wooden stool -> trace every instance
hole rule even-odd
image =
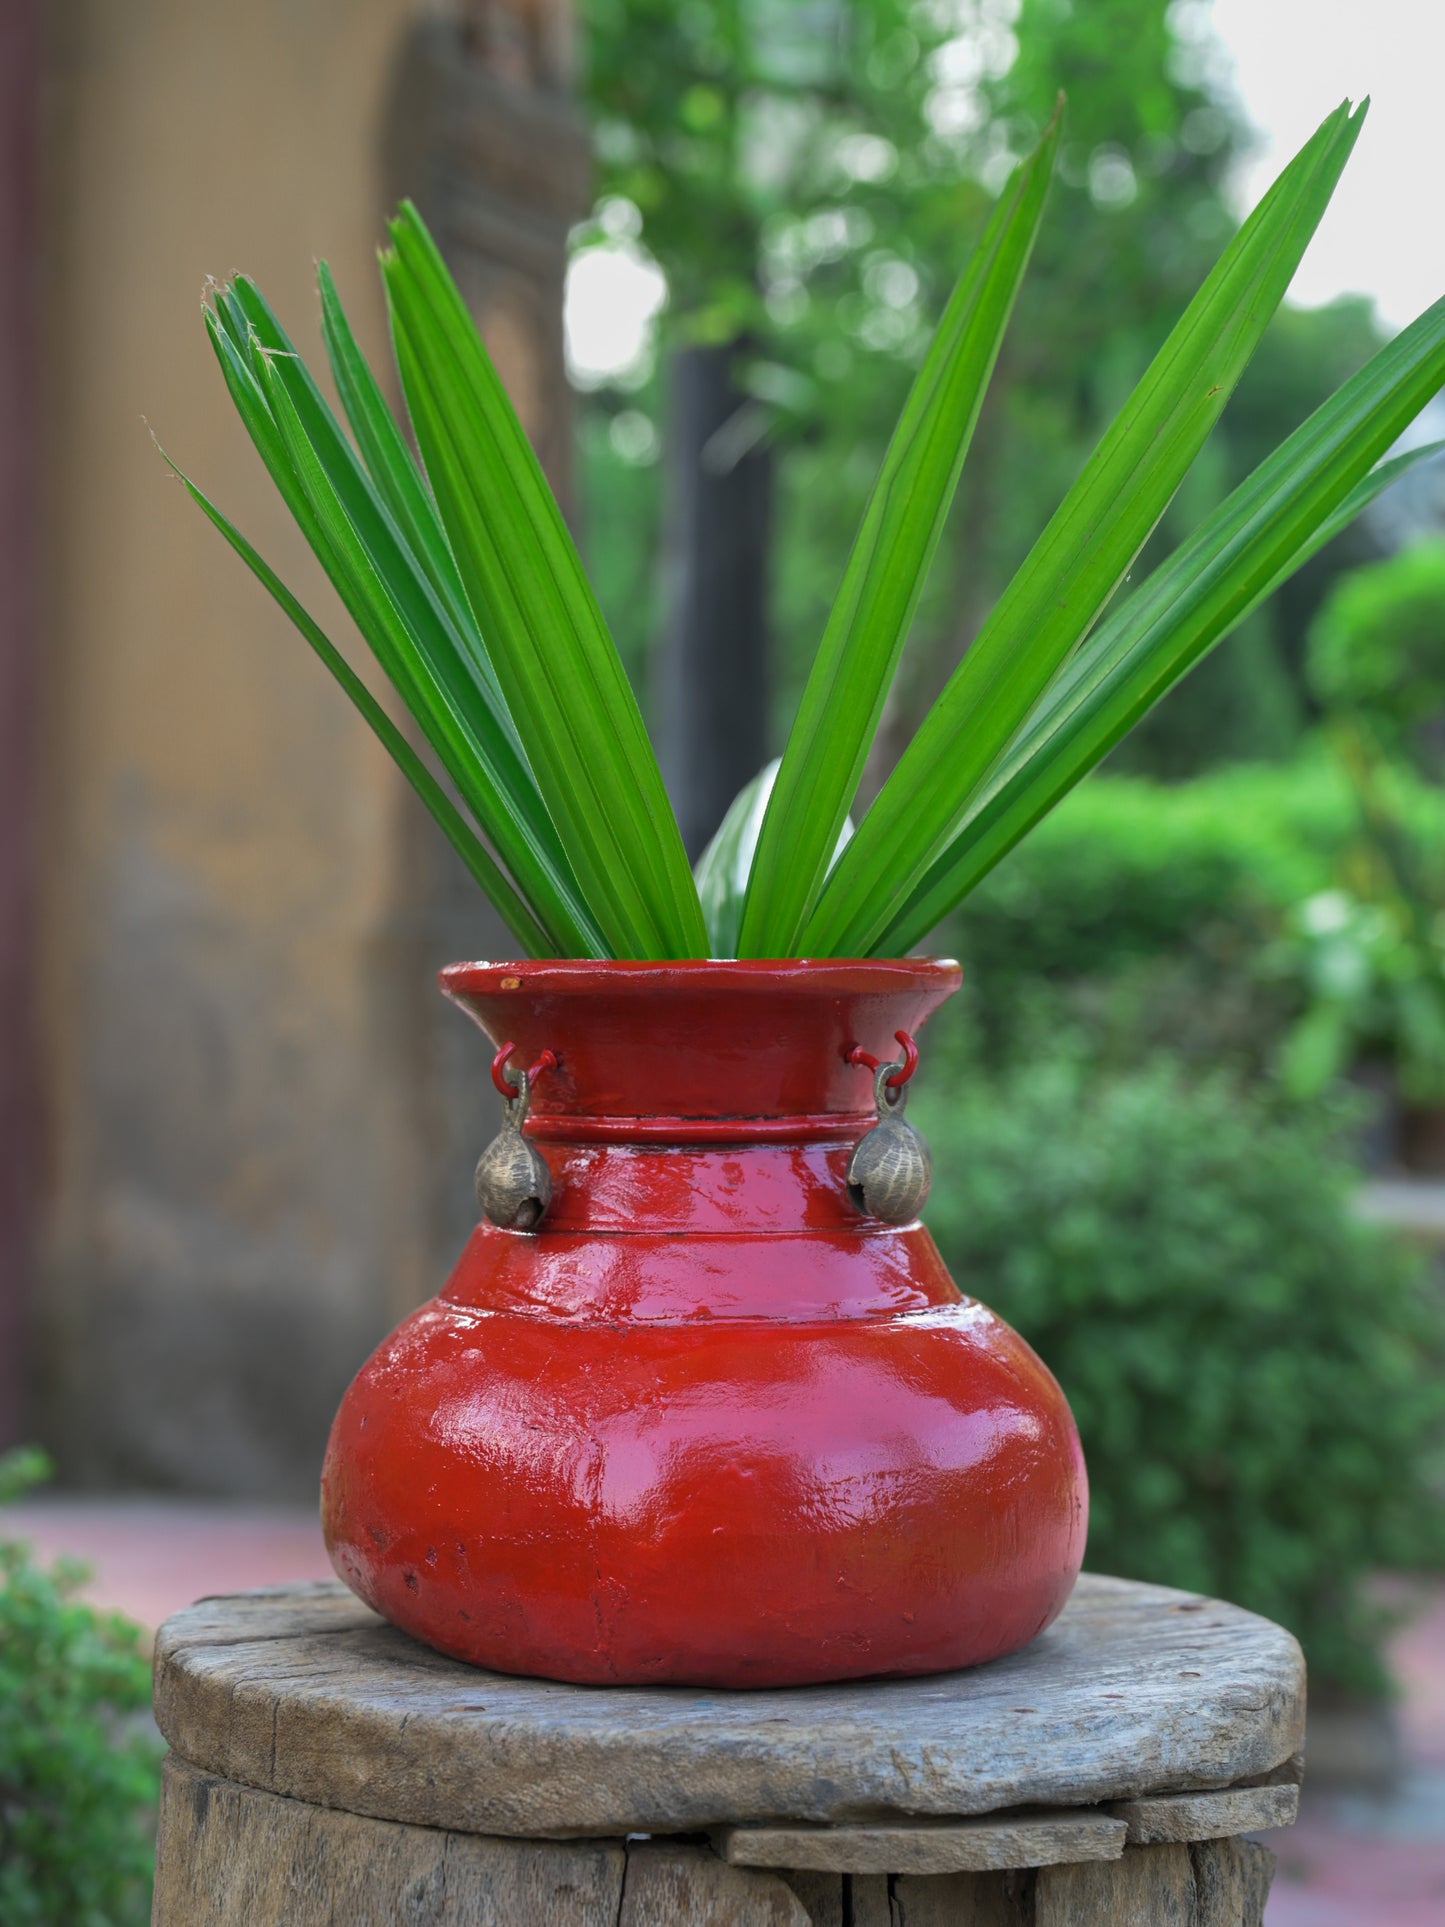
[[[1057,1624],[1019,1654],[969,1671],[920,1679],[751,1692],[577,1687],[485,1672],[443,1659],[386,1625],[337,1583],[270,1589],[200,1602],[168,1620],[157,1639],[156,1716],[171,1747],[162,1802],[154,1922],[166,1927],[770,1927],[1259,1927],[1274,1860],[1240,1835],[1295,1819],[1305,1675],[1296,1641],[1272,1623],[1216,1600],[1086,1574]]]

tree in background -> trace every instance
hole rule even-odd
[[[690,850],[700,850],[734,794],[767,756],[770,585],[777,439],[828,418],[833,391],[852,374],[854,333],[865,355],[920,349],[926,330],[919,275],[891,242],[911,229],[920,193],[962,193],[955,225],[967,233],[983,210],[984,197],[930,126],[935,58],[951,37],[950,8],[920,8],[910,0],[802,0],[786,5],[717,0],[596,0],[587,10],[589,91],[596,114],[602,196],[591,241],[626,238],[643,246],[667,276],[665,603],[661,695],[663,760]],[[879,446],[898,381],[884,382],[888,398],[868,438]]]
[[[981,93],[980,167],[987,174],[995,151],[1011,154],[1044,122],[1060,89],[1067,93],[1066,133],[1053,195],[963,484],[957,520],[957,564],[947,617],[939,621],[945,674],[984,616],[1000,579],[1012,570],[1222,247],[1233,226],[1222,192],[1221,179],[1242,130],[1204,91],[1205,72],[1185,68],[1166,0],[1097,0],[1076,9],[1069,0],[1022,0],[1015,25],[1018,55]]]
[[[667,279],[663,373],[640,390],[595,396],[584,425],[584,490],[601,594],[637,673],[662,632],[653,672],[665,766],[694,850],[783,733],[877,464],[916,364],[996,188],[1067,91],[1066,141],[1043,231],[881,735],[880,777],[967,646],[982,617],[1233,228],[1222,182],[1246,135],[1226,104],[1205,10],[1188,0],[665,0],[587,0],[588,89],[597,124],[601,198],[583,245],[620,245],[649,254]],[[1227,758],[1283,753],[1301,725],[1297,637],[1337,562],[1326,553],[1281,605],[1266,609],[1130,742],[1131,766],[1172,776]],[[1214,505],[1271,444],[1371,353],[1377,337],[1363,304],[1283,314],[1165,525],[1165,541]],[[658,549],[667,557],[661,603],[651,581]]]

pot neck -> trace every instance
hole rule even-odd
[[[496,1049],[509,1042],[511,1067],[541,1065],[529,1094],[528,1134],[544,1142],[706,1145],[825,1142],[854,1134],[873,1114],[872,1072],[848,1056],[857,1047],[879,1058],[897,1055],[896,1032],[915,1033],[961,981],[957,965],[935,959],[644,963],[538,962],[457,964],[440,973],[442,988],[482,1029]]]

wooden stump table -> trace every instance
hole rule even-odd
[[[439,1657],[388,1626],[337,1584],[295,1586],[205,1600],[168,1620],[157,1641],[156,1716],[171,1747],[162,1801],[154,1922],[163,1927],[813,1927],[1259,1927],[1273,1864],[1268,1850],[1240,1836],[1294,1820],[1304,1715],[1304,1668],[1295,1640],[1271,1623],[1214,1599],[1086,1575],[1057,1624],[1019,1654],[972,1670],[929,1678],[753,1692],[576,1687],[480,1671]]]

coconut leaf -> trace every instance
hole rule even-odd
[[[1324,122],[1240,229],[994,608],[850,844],[847,812],[887,695],[1036,232],[1059,134],[1056,124],[1006,188],[960,281],[907,404],[866,510],[784,757],[741,793],[692,877],[634,697],[556,504],[455,285],[414,209],[403,205],[383,267],[395,351],[421,464],[356,343],[328,270],[320,268],[323,338],[354,446],[254,283],[215,289],[207,324],[231,396],[285,502],[460,799],[460,805],[289,590],[194,484],[192,496],[294,622],[386,745],[521,942],[539,954],[642,956],[895,953],[915,942],[1213,645],[1412,459],[1372,467],[1445,380],[1445,303],[1425,314],[1308,421],[1124,602],[1111,601],[1225,404],[1322,214],[1361,125],[1347,103]]]

